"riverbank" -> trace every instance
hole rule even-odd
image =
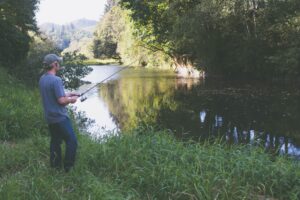
[[[83,64],[88,65],[103,65],[116,64],[120,64],[120,61],[116,59],[110,58],[112,59],[90,59],[83,61]]]
[[[92,141],[89,137],[78,133],[79,147],[76,168],[68,174],[50,169],[49,165],[47,128],[44,124],[37,90],[29,90],[0,68],[0,160],[0,199],[79,199],[131,199],[263,199],[271,197],[278,199],[299,199],[300,183],[299,163],[284,157],[273,158],[261,149],[248,146],[228,146],[217,141],[213,144],[177,141],[171,134],[164,131],[154,131],[150,129],[137,130],[129,133],[123,133],[121,137],[116,136],[98,141]]]
[[[249,147],[227,147],[221,144],[205,145],[179,142],[162,132],[144,132],[144,135],[127,135],[121,138],[115,137],[109,139],[104,143],[96,143],[84,136],[79,136],[79,149],[76,167],[70,174],[51,170],[48,165],[48,137],[36,137],[14,142],[2,142],[0,150],[2,159],[0,166],[1,173],[0,196],[6,199],[65,199],[77,199],[80,195],[81,199],[260,199],[271,197],[278,199],[299,199],[299,165],[282,157],[272,161],[269,156],[259,149],[249,151]]]

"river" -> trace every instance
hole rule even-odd
[[[84,111],[88,118],[93,119],[95,123],[88,128],[94,138],[109,134],[115,134],[121,131],[126,132],[144,124],[160,128],[172,130],[176,136],[183,139],[188,138],[194,139],[212,137],[223,137],[228,143],[237,144],[265,145],[266,150],[280,154],[287,154],[300,159],[300,91],[297,87],[286,86],[282,84],[270,84],[254,82],[243,82],[227,81],[209,78],[205,80],[177,78],[174,73],[141,69],[137,70],[127,69],[112,78],[89,93],[85,102],[75,104],[79,111]],[[84,79],[92,83],[81,87],[81,91],[97,83],[122,68],[118,66],[93,66],[94,71]]]

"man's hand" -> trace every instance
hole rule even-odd
[[[76,103],[79,96],[74,96],[70,97],[67,98],[69,98],[69,102],[72,104],[75,104]]]
[[[66,97],[62,97],[58,99],[58,103],[61,105],[66,106],[69,104],[73,104],[76,103],[76,102],[79,97],[80,96],[70,96],[72,97],[64,96]]]
[[[80,93],[72,92],[71,93],[67,93],[66,96],[67,97],[75,97],[73,96],[78,97],[82,96],[81,95]]]

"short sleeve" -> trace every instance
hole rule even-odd
[[[65,96],[65,94],[62,80],[59,78],[57,78],[54,83],[54,91],[56,99],[58,99]]]

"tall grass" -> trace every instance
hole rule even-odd
[[[255,199],[271,197],[279,199],[300,199],[300,180],[299,163],[280,157],[273,160],[260,149],[252,149],[248,146],[235,146],[231,147],[221,144],[197,144],[190,142],[180,142],[163,132],[146,132],[142,135],[126,135],[119,137],[115,136],[107,139],[103,142],[92,141],[85,136],[79,136],[80,145],[76,167],[69,175],[59,171],[51,170],[48,166],[48,139],[41,136],[12,144],[1,143],[0,153],[2,161],[0,165],[1,178],[0,189],[0,196],[6,199],[131,199]]]
[[[255,199],[259,195],[275,197],[283,199],[296,199],[300,197],[300,178],[299,163],[294,163],[284,158],[279,157],[274,161],[260,149],[254,149],[249,146],[227,146],[218,142],[212,145],[208,143],[202,144],[190,142],[183,143],[176,140],[171,136],[163,132],[154,133],[152,132],[147,132],[139,136],[131,136],[115,137],[111,138],[106,142],[96,146],[94,152],[88,160],[88,164],[93,172],[97,175],[102,176],[109,176],[125,187],[135,189],[142,199],[227,199]]]
[[[7,140],[19,138],[23,138],[43,132],[45,129],[45,124],[43,118],[42,109],[40,105],[40,97],[37,90],[33,91],[27,88],[19,81],[6,73],[7,72],[0,67],[0,140]]]
[[[248,146],[228,146],[220,142],[210,143],[196,143],[192,141],[181,142],[175,139],[170,133],[148,129],[137,130],[128,134],[124,133],[119,136],[108,137],[96,142],[86,136],[78,134],[79,146],[76,166],[68,175],[62,171],[53,170],[49,168],[49,138],[44,135],[48,132],[42,118],[37,91],[28,91],[21,84],[16,82],[13,78],[3,75],[1,70],[1,91],[1,108],[0,171],[0,199],[50,199],[147,199],[263,199],[267,198],[284,199],[300,199],[300,163],[284,157],[272,158],[261,149]],[[8,107],[12,109],[12,113],[5,115],[1,112]],[[17,91],[17,95],[8,91]],[[10,83],[5,83],[10,80],[14,80]],[[27,94],[33,95],[28,98]],[[37,123],[33,127],[33,122]]]

